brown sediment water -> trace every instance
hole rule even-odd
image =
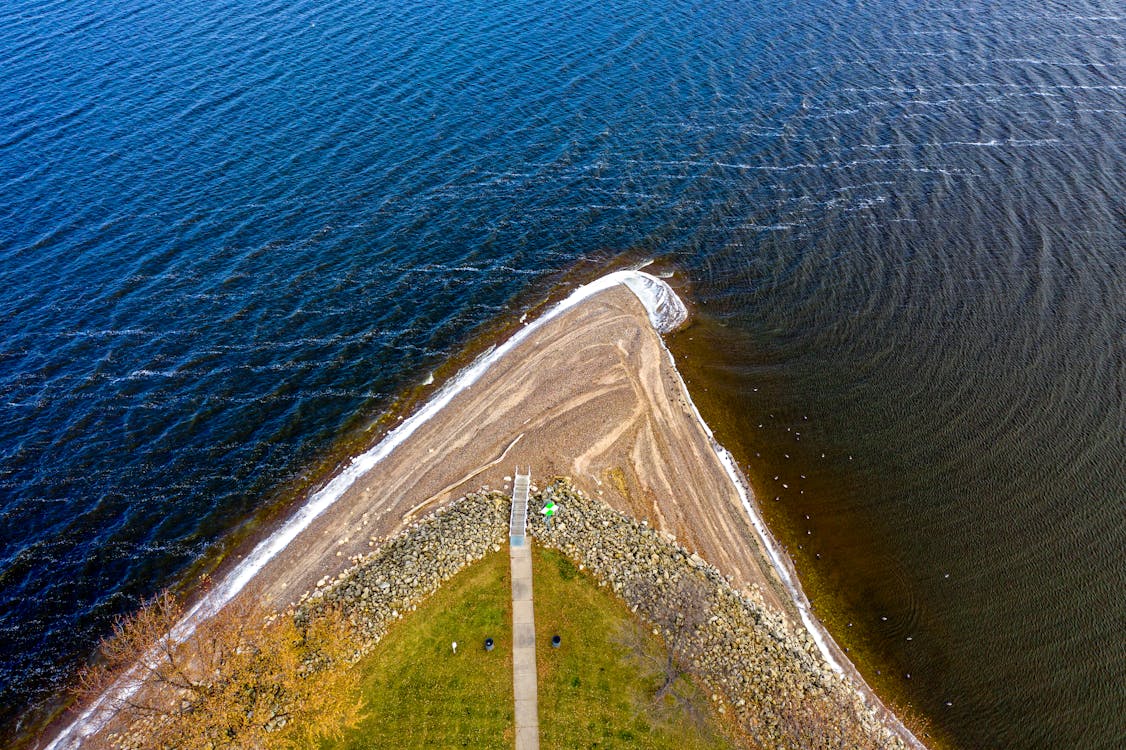
[[[897,579],[879,527],[841,509],[841,504],[866,491],[864,474],[850,471],[860,453],[855,446],[831,441],[816,401],[794,398],[794,387],[775,366],[764,365],[751,376],[731,363],[730,351],[754,351],[754,345],[707,315],[696,315],[690,326],[669,336],[668,345],[702,415],[720,442],[731,452],[752,487],[767,525],[794,565],[814,611],[851,663],[884,700],[902,714],[930,747],[958,746],[917,702],[920,692],[908,683],[913,667],[890,642],[914,642],[904,613],[922,606]]]

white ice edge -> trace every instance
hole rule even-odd
[[[482,355],[441,388],[416,412],[391,431],[375,446],[352,460],[347,467],[311,496],[307,502],[276,531],[257,545],[220,583],[190,609],[171,633],[178,641],[187,640],[201,619],[215,613],[241,591],[270,560],[283,550],[320,515],[338,500],[355,481],[368,472],[460,393],[473,386],[492,365],[544,324],[591,296],[620,284],[629,288],[645,306],[652,324],[660,332],[672,331],[686,319],[687,313],[682,301],[664,281],[640,271],[629,270],[611,273],[581,287],[501,344]],[[82,739],[100,730],[115,713],[115,705],[132,696],[140,686],[131,669],[115,682],[47,745],[45,750],[68,750],[79,746]]]
[[[637,269],[613,272],[581,287],[498,346],[486,352],[439,389],[424,406],[390,431],[377,445],[352,460],[348,466],[319,490],[275,532],[261,542],[214,588],[188,611],[171,633],[178,641],[188,639],[201,619],[215,613],[242,590],[264,566],[345,493],[357,479],[367,473],[459,394],[472,386],[494,364],[544,324],[596,294],[621,284],[630,289],[646,308],[650,322],[659,333],[671,332],[686,320],[688,310],[667,282]],[[687,399],[694,415],[709,438],[710,445],[728,475],[755,530],[774,567],[795,604],[803,623],[827,663],[842,676],[846,672],[833,655],[825,632],[812,615],[804,593],[789,571],[782,555],[751,502],[749,490],[731,454],[719,444],[689,395]],[[103,728],[115,712],[113,704],[130,698],[140,686],[132,669],[114,683],[51,741],[44,750],[67,750],[78,747],[83,739]],[[688,391],[675,366],[673,355],[660,341],[687,396]]]

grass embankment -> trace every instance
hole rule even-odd
[[[354,668],[361,670],[365,720],[341,742],[327,744],[323,747],[356,750],[374,748],[511,748],[514,741],[514,709],[511,644],[511,591],[508,550],[502,549],[458,574],[393,627],[373,651]],[[489,636],[497,643],[492,653],[484,651],[483,642]],[[459,643],[456,656],[450,644]]]
[[[708,699],[687,678],[679,677],[659,700],[653,697],[665,680],[666,651],[660,639],[648,632],[619,599],[597,585],[561,554],[537,549],[533,555],[535,612],[537,626],[541,747],[545,750],[572,748],[648,748],[678,750],[733,747],[726,722],[716,715]],[[444,747],[512,748],[514,741],[509,560],[505,549],[463,571],[393,628],[375,650],[359,664],[367,718],[341,742],[324,746],[337,749]],[[491,635],[497,646],[490,654],[483,650],[483,640]],[[563,638],[560,650],[549,647],[552,634]],[[452,653],[451,641],[459,643],[457,656]]]
[[[680,750],[733,748],[731,723],[718,716],[707,695],[677,669],[670,670],[664,642],[644,627],[621,600],[578,570],[572,561],[556,551],[537,549],[533,557],[533,579],[537,642],[541,747],[553,749],[576,748],[666,748]],[[561,636],[561,648],[553,649],[550,644],[553,634]]]

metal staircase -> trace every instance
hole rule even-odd
[[[512,503],[510,521],[510,546],[522,546],[525,542],[531,471],[529,466],[522,475],[520,467],[516,467],[513,484]]]

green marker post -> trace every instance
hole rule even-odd
[[[545,518],[545,523],[548,530],[552,530],[552,520],[557,512],[557,506],[551,498],[545,500],[545,504],[541,511]]]

